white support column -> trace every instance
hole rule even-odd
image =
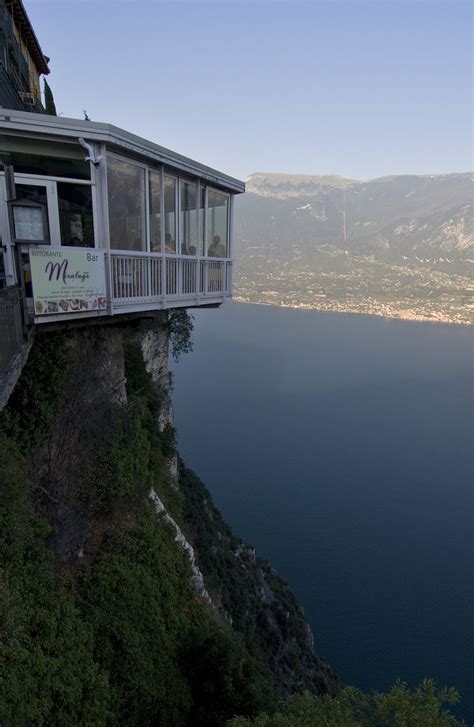
[[[93,144],[94,152],[102,157],[98,165],[91,164],[91,180],[93,183],[93,197],[95,204],[93,210],[96,220],[94,226],[96,247],[104,250],[106,283],[107,305],[107,311],[109,315],[113,315],[114,311],[114,291],[113,268],[112,256],[110,250],[110,233],[108,200],[106,147],[104,143]]]
[[[226,293],[228,296],[232,296],[233,292],[232,261],[233,263],[233,238],[234,216],[234,195],[231,194],[229,200],[229,214],[228,237],[228,249],[227,256],[230,262],[228,264],[228,274],[226,277]]]
[[[176,261],[176,293],[177,297],[181,297],[182,287],[182,280],[183,266],[181,257],[180,257],[182,248],[181,237],[181,184],[179,176],[176,182],[176,197],[175,195],[176,203],[175,202],[176,210]]]
[[[113,267],[112,257],[110,251],[106,251],[104,254],[104,260],[106,283],[107,309],[107,313],[112,316],[114,312],[113,285],[113,274],[112,265]]]
[[[208,189],[206,186],[205,193],[205,204],[204,208],[205,220],[204,230],[203,253],[204,257],[203,284],[203,296],[207,295],[208,289],[208,272],[207,251],[208,229],[209,220],[208,207]]]
[[[100,144],[99,149],[99,153],[102,157],[98,166],[92,165],[94,168],[92,179],[95,183],[96,187],[95,195],[96,199],[97,221],[97,231],[96,246],[103,249],[110,250],[111,245],[110,240],[109,215],[108,204],[107,173],[106,152],[105,144]]]
[[[101,174],[98,167],[91,163],[90,162],[91,180],[92,184],[91,189],[93,216],[93,228],[95,244],[95,247],[102,248],[103,233],[102,214],[102,203],[101,205],[99,186],[100,188],[100,178]],[[103,145],[93,141],[92,147],[95,158],[102,154],[105,154]],[[101,163],[105,165],[105,157]]]
[[[160,173],[160,240],[161,262],[161,293],[164,299],[166,295],[166,282],[167,278],[166,263],[165,236],[165,206],[164,183],[164,170],[161,166]]]
[[[145,203],[144,207],[145,213],[145,251],[149,253],[151,252],[151,226],[150,219],[151,203],[150,194],[149,171],[147,167],[145,170],[145,191],[144,189]],[[145,261],[145,276],[142,271],[142,280],[146,287],[142,292],[142,294],[149,296],[151,295],[152,285],[152,279],[151,260],[148,256]]]
[[[195,266],[196,267],[195,274],[195,283],[196,299],[199,295],[200,279],[200,252],[199,248],[200,236],[200,206],[201,186],[199,180],[197,180],[196,185],[196,235],[195,244],[196,252],[195,254],[197,259]]]

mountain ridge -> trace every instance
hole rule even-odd
[[[271,173],[254,173],[247,185],[247,193],[236,200],[235,246],[237,299],[256,303],[261,302],[300,307],[351,312],[374,312],[387,316],[454,322],[470,322],[468,306],[474,256],[473,177],[471,172],[434,175],[397,175],[364,181],[333,176],[287,175]]]
[[[399,178],[436,178],[458,176],[474,176],[474,170],[467,170],[462,172],[415,173],[393,174],[389,174],[373,177],[362,178],[348,177],[338,174],[302,174],[290,172],[274,172],[256,171],[249,174],[246,178],[246,183],[257,178],[295,180],[299,179],[306,180],[331,180],[344,181],[355,184],[362,184],[376,181],[389,180]]]

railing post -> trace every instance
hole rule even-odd
[[[195,263],[196,268],[195,273],[195,289],[196,297],[199,297],[200,293],[200,269],[201,263],[200,258],[198,258]]]
[[[183,260],[182,258],[177,258],[176,273],[177,277],[176,284],[176,293],[178,297],[181,297],[182,283],[182,275],[184,271]]]
[[[226,273],[227,271],[226,280],[226,294],[231,297],[233,293],[233,265],[231,260],[226,261]]]
[[[104,252],[104,258],[105,274],[106,284],[107,306],[107,311],[109,315],[113,315],[113,293],[114,289],[113,282],[113,273],[112,269],[113,265],[112,255],[108,252]]]
[[[161,269],[161,294],[165,299],[167,290],[166,285],[167,277],[167,261],[166,256],[164,251],[162,251],[162,255],[161,260],[162,264]]]

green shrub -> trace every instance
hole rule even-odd
[[[73,367],[66,359],[62,337],[51,335],[37,335],[22,373],[20,383],[15,387],[6,409],[0,413],[0,426],[20,443],[24,453],[32,453],[34,449],[42,445],[52,426],[63,391],[65,382]]]
[[[235,714],[254,715],[261,710],[271,708],[277,698],[276,688],[265,671],[262,664],[250,656],[240,637],[228,628],[221,628],[203,615],[201,621],[196,623],[188,636],[188,643],[183,654],[184,669],[191,687],[194,705],[193,724],[203,727],[219,727]]]
[[[188,685],[179,667],[178,654],[187,625],[187,609],[192,607],[193,596],[190,585],[190,570],[183,554],[174,543],[173,535],[150,509],[140,516],[139,522],[134,527],[114,529],[109,533],[98,558],[86,579],[83,600],[85,618],[94,628],[96,658],[109,675],[114,694],[115,723],[122,725],[148,725],[157,722],[161,725],[185,725],[191,703]]]
[[[417,688],[411,691],[406,684],[398,680],[388,693],[373,692],[366,694],[352,687],[343,688],[334,698],[328,695],[317,696],[307,693],[293,696],[274,715],[262,714],[255,718],[237,717],[228,722],[228,727],[298,727],[417,727],[454,727],[463,725],[443,706],[457,704],[460,698],[454,689],[437,689],[433,681],[427,679]]]
[[[22,727],[26,725],[61,727],[68,725],[106,725],[110,693],[107,676],[93,659],[93,633],[91,627],[83,621],[73,597],[67,593],[61,578],[55,572],[53,557],[45,546],[45,537],[51,532],[48,524],[36,513],[28,483],[26,462],[17,444],[3,434],[0,438],[2,457],[0,461],[0,584],[0,723],[8,727]]]

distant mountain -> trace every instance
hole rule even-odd
[[[261,196],[266,196],[282,198],[306,196],[311,196],[317,193],[321,187],[341,188],[346,188],[358,182],[352,179],[336,175],[329,175],[323,176],[270,173],[256,173],[251,175],[247,180],[247,190]]]
[[[247,179],[247,193],[237,199],[235,232],[237,265],[236,276],[237,298],[261,302],[334,310],[351,310],[399,317],[464,322],[469,321],[468,298],[474,259],[473,199],[474,179],[471,173],[419,176],[415,175],[393,176],[364,181],[335,176],[318,176],[257,173]]]

